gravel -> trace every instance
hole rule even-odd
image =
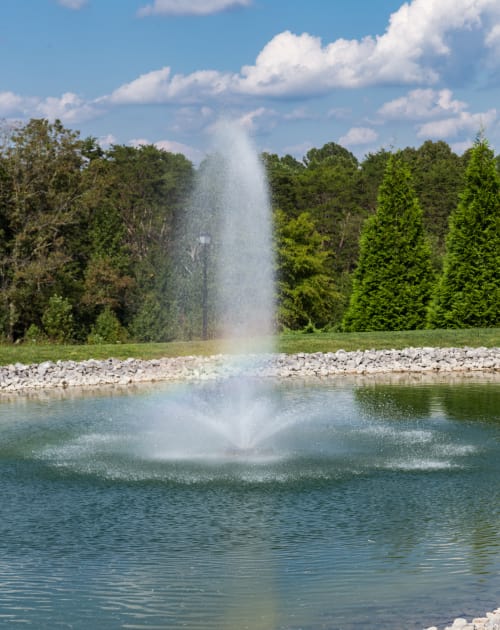
[[[325,353],[272,354],[264,355],[231,356],[217,355],[207,357],[193,356],[144,360],[132,358],[121,360],[114,359],[98,360],[45,362],[28,365],[17,363],[0,367],[0,393],[12,393],[39,389],[96,387],[102,385],[127,385],[140,382],[209,380],[245,372],[251,377],[288,379],[315,377],[326,378],[338,375],[371,375],[393,373],[451,373],[500,372],[500,348],[470,347],[456,348],[410,347],[400,350],[372,350],[348,352],[341,350]]]

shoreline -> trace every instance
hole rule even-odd
[[[443,628],[443,630],[500,630],[500,607],[491,612],[487,612],[484,616],[474,618],[469,622],[464,618],[459,617],[455,619],[451,625]],[[424,629],[425,630],[439,630],[437,626],[431,626]]]
[[[49,397],[94,394],[98,390],[104,395],[140,392],[140,387],[159,383],[174,383],[210,381],[244,375],[251,378],[294,381],[298,383],[313,380],[347,383],[375,383],[381,381],[397,384],[418,384],[432,382],[437,378],[458,382],[481,380],[500,382],[500,348],[470,347],[455,348],[410,347],[400,350],[383,350],[347,351],[286,354],[192,356],[145,360],[131,358],[124,360],[117,359],[73,361],[49,361],[28,365],[17,363],[0,367],[0,401],[8,402],[14,398],[45,395]],[[465,618],[456,618],[451,625],[441,626],[442,630],[500,630],[500,607],[468,622]],[[424,630],[439,630],[437,626],[429,626]]]
[[[347,351],[287,354],[191,356],[146,360],[130,358],[125,360],[116,359],[73,361],[49,361],[28,365],[17,363],[0,367],[0,395],[44,390],[100,387],[106,385],[124,386],[142,383],[167,382],[190,382],[205,381],[242,375],[254,378],[298,379],[321,378],[326,379],[338,376],[373,377],[380,375],[449,375],[500,374],[500,348],[472,347],[455,348],[409,347],[401,350],[383,350]]]

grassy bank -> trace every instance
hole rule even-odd
[[[500,346],[500,327],[487,329],[437,330],[395,332],[339,333],[317,333],[311,334],[291,333],[282,335],[276,338],[276,351],[291,353],[304,352],[334,352],[340,348],[348,351],[362,349],[398,349],[410,346],[426,347]],[[131,357],[149,359],[171,356],[200,355],[209,355],[224,351],[218,340],[203,341],[137,344],[91,345],[0,345],[0,366],[18,362],[26,364],[37,363],[48,360],[82,360],[91,358],[104,359],[112,357],[120,359]],[[259,350],[262,345],[257,342],[246,346],[243,351]]]

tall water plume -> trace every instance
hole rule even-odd
[[[275,309],[272,239],[272,222],[267,185],[264,168],[252,143],[243,130],[235,123],[226,122],[218,125],[214,137],[214,152],[201,169],[195,196],[195,223],[200,234],[206,233],[210,235],[210,245],[201,245],[210,249],[203,254],[208,257],[209,275],[212,279],[209,298],[212,305],[210,328],[213,335],[222,339],[223,351],[232,350],[235,344],[238,348],[245,342],[247,350],[255,344],[259,351],[270,351]]]

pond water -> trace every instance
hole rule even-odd
[[[0,404],[0,624],[53,628],[330,629],[351,630],[355,628],[411,629],[449,622],[454,616],[472,616],[499,606],[500,578],[500,380],[426,383],[352,382],[339,379],[326,383],[258,385],[243,409],[228,402],[235,384],[174,387],[164,385],[131,394],[16,399]]]

